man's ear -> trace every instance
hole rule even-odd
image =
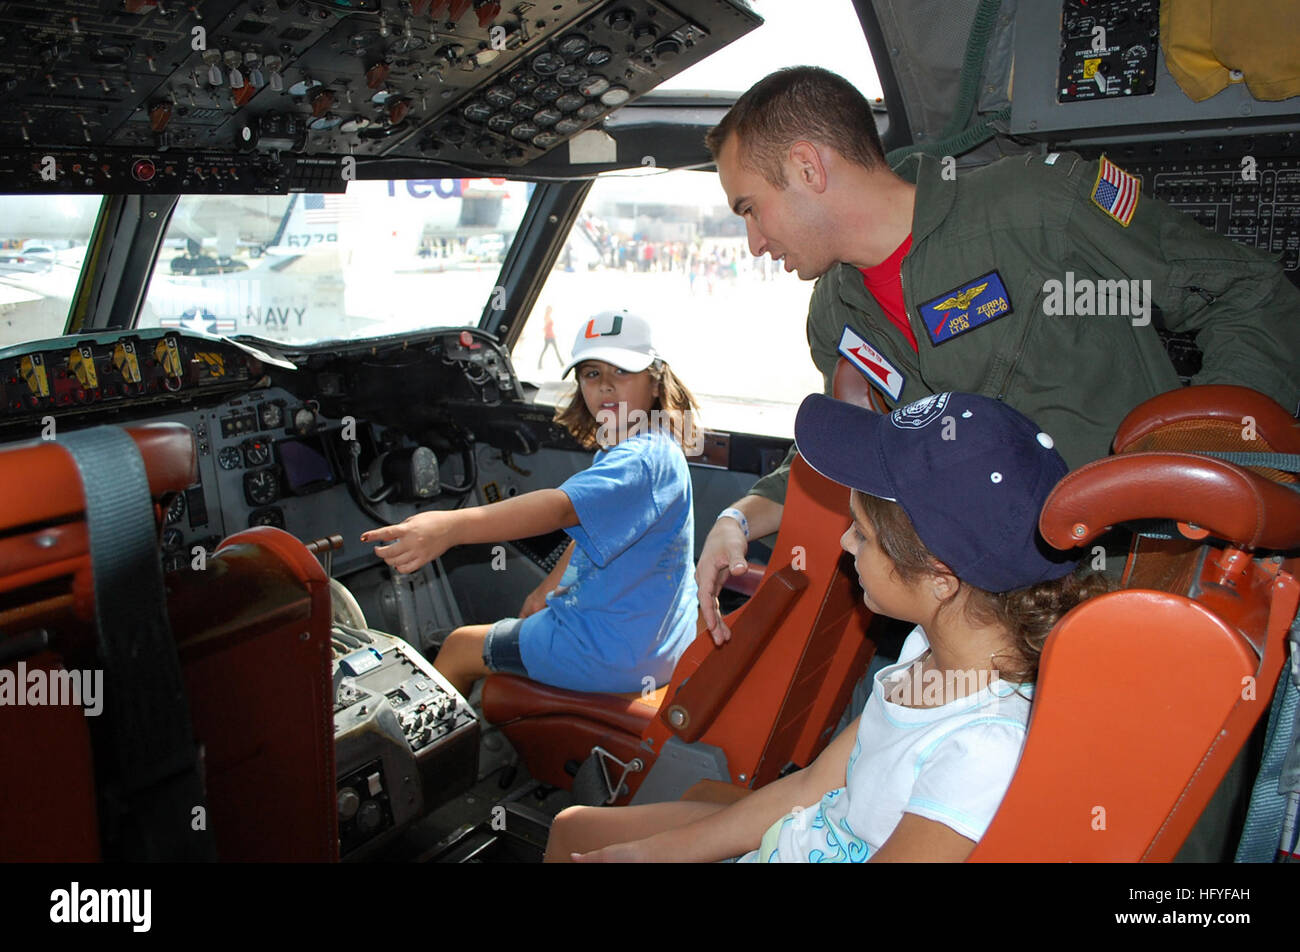
[[[816,145],[806,140],[799,140],[792,145],[789,152],[789,159],[793,166],[793,173],[796,180],[818,193],[825,191],[827,184],[827,173],[823,158]]]

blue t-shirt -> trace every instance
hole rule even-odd
[[[568,689],[619,693],[643,690],[649,677],[655,687],[667,685],[679,657],[695,637],[697,622],[697,590],[693,569],[693,508],[689,470],[681,448],[666,432],[654,431],[633,436],[614,447],[596,452],[593,464],[558,487],[569,497],[580,523],[567,531],[577,543],[560,587],[547,598],[548,608],[523,620],[519,640],[522,661],[532,679]]]

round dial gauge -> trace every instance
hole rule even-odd
[[[552,102],[564,93],[564,89],[558,83],[552,82],[547,82],[538,86],[533,94],[536,99],[541,102],[546,103]]]
[[[510,108],[511,113],[516,117],[521,119],[525,118],[529,118],[539,109],[539,103],[529,98],[523,98],[512,104]]]
[[[586,121],[597,117],[605,112],[606,108],[598,103],[595,102],[591,103],[587,103],[577,110],[576,114],[579,119]]]
[[[184,514],[186,506],[184,494],[176,493],[172,498],[167,508],[165,516],[165,523],[172,524],[178,522]]]
[[[342,122],[340,130],[345,133],[354,133],[364,129],[371,125],[371,120],[363,116],[356,116]]]
[[[598,67],[607,64],[612,58],[612,53],[610,49],[602,46],[593,48],[586,53],[582,60],[583,63],[589,67]]]
[[[341,117],[331,114],[310,120],[308,124],[309,128],[314,131],[328,131],[339,127],[343,121]]]
[[[271,457],[271,447],[266,441],[253,439],[246,441],[243,445],[243,452],[246,465],[250,467],[261,466],[269,462]]]
[[[259,405],[258,410],[261,427],[265,429],[276,429],[284,426],[284,408],[278,403],[270,402]]]
[[[555,105],[564,112],[572,112],[578,109],[584,105],[586,101],[581,95],[575,92],[569,92],[561,96],[556,100]]]
[[[564,86],[576,86],[587,78],[588,73],[586,69],[580,66],[574,65],[564,67],[555,76],[555,81]]]
[[[517,124],[510,131],[511,136],[517,139],[524,141],[530,140],[540,132],[537,126],[530,122],[525,121]]]
[[[541,128],[548,128],[553,126],[563,118],[562,114],[559,110],[552,107],[547,107],[537,111],[532,117],[532,121]]]
[[[533,138],[532,142],[535,147],[542,149],[549,149],[559,144],[563,141],[564,137],[554,132],[542,132]]]
[[[554,132],[564,136],[570,135],[578,131],[582,126],[582,120],[571,117],[563,119],[556,123]]]
[[[595,97],[600,95],[608,89],[610,85],[609,80],[599,74],[595,74],[587,77],[578,87],[579,92],[588,97]]]
[[[169,554],[177,552],[181,549],[184,543],[184,536],[180,529],[170,528],[164,529],[162,536],[161,543],[163,551]]]
[[[517,93],[507,86],[494,86],[486,91],[483,98],[494,108],[503,108],[508,106],[515,100]]]
[[[614,107],[619,106],[628,101],[630,97],[630,92],[627,88],[620,86],[612,86],[600,96],[600,100],[606,107]]]
[[[515,124],[516,119],[508,113],[504,112],[492,116],[487,123],[488,128],[495,132],[503,134],[509,132],[510,128]]]
[[[241,468],[243,460],[242,453],[238,447],[230,446],[222,448],[218,455],[218,462],[221,468],[227,470],[233,470]]]
[[[280,485],[278,477],[272,469],[265,469],[244,474],[244,489],[246,498],[250,505],[263,506],[275,501],[279,496]]]
[[[540,81],[537,75],[527,70],[520,70],[511,75],[507,82],[510,87],[518,92],[523,93],[532,90]]]
[[[265,525],[281,528],[285,527],[284,514],[279,507],[270,506],[253,510],[248,517],[248,523],[249,527]]]
[[[557,51],[567,59],[572,59],[582,55],[590,48],[590,41],[580,34],[575,33],[563,37],[557,44]]]
[[[478,123],[486,122],[493,112],[493,107],[482,101],[476,101],[469,104],[462,110],[462,114],[466,120]]]
[[[544,52],[534,58],[531,65],[533,70],[540,75],[545,76],[553,75],[565,66],[565,61],[559,54]]]

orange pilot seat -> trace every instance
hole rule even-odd
[[[838,542],[850,523],[847,489],[823,478],[797,456],[791,468],[783,516],[771,559],[751,599],[725,618],[733,638],[718,648],[704,628],[679,660],[670,683],[643,697],[571,692],[512,675],[490,675],[483,686],[483,712],[489,721],[500,726],[537,780],[568,789],[572,784],[564,763],[585,760],[597,744],[625,763],[639,757],[644,769],[628,774],[618,804],[631,800],[669,738],[712,745],[724,752],[731,782],[752,789],[773,781],[790,762],[806,766],[828,742],[842,712],[876,645],[866,635],[873,615],[864,607],[853,568]],[[835,387],[841,398],[868,405],[865,381],[842,360],[849,373],[837,373]]]
[[[195,741],[202,749],[208,816],[219,859],[229,860],[329,860],[337,858],[329,633],[330,601],[327,579],[318,562],[290,534],[263,526],[226,539],[202,571],[174,573],[166,578],[169,613],[189,703]],[[0,504],[0,648],[42,629],[48,633],[48,650],[10,659],[11,670],[20,659],[29,669],[96,668],[94,591],[81,483],[71,457],[54,443],[38,441],[0,449],[0,482],[8,489]],[[101,857],[91,735],[85,714],[71,705],[5,708],[0,741],[0,860],[94,860]],[[142,455],[153,499],[183,491],[198,480],[192,432],[178,423],[126,427]]]
[[[1204,386],[1166,393],[1137,407],[1118,429],[1115,454],[1069,473],[1048,498],[1039,522],[1044,537],[1058,548],[1087,544],[1113,525],[1144,519],[1173,520],[1181,537],[1169,540],[1136,538],[1119,590],[1083,603],[1059,622],[1045,644],[1025,748],[1015,776],[996,816],[969,859],[973,861],[1167,861],[1173,859],[1268,707],[1286,656],[1286,637],[1300,601],[1295,558],[1285,563],[1281,554],[1300,550],[1300,494],[1279,484],[1296,479],[1271,468],[1239,466],[1187,450],[1300,453],[1300,432],[1294,419],[1271,400],[1244,387]]]

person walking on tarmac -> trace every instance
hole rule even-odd
[[[564,361],[558,350],[557,341],[552,314],[553,308],[548,304],[544,316],[544,345],[539,358],[537,369],[541,369],[545,356],[548,351],[554,352],[557,360],[563,368]]]
[[[1071,469],[1107,454],[1117,424],[1138,403],[1181,384],[1151,321],[1157,307],[1168,330],[1195,332],[1204,360],[1193,384],[1240,384],[1263,392],[1294,413],[1300,394],[1300,293],[1266,254],[1220,237],[1183,213],[1141,192],[1141,182],[1105,157],[1096,162],[1067,152],[1011,157],[956,174],[952,164],[914,153],[893,170],[886,164],[869,102],[845,79],[817,67],[794,67],[770,74],[745,93],[707,137],[729,205],[744,221],[751,253],[769,256],[804,280],[817,278],[806,326],[811,354],[830,395],[836,362],[842,356],[865,375],[891,409],[946,390],[972,392],[1004,401],[1049,431]],[[728,574],[743,574],[747,539],[773,533],[780,524],[790,458],[719,516],[706,539],[696,569],[703,620],[718,644],[731,636],[718,611],[717,594]]]

